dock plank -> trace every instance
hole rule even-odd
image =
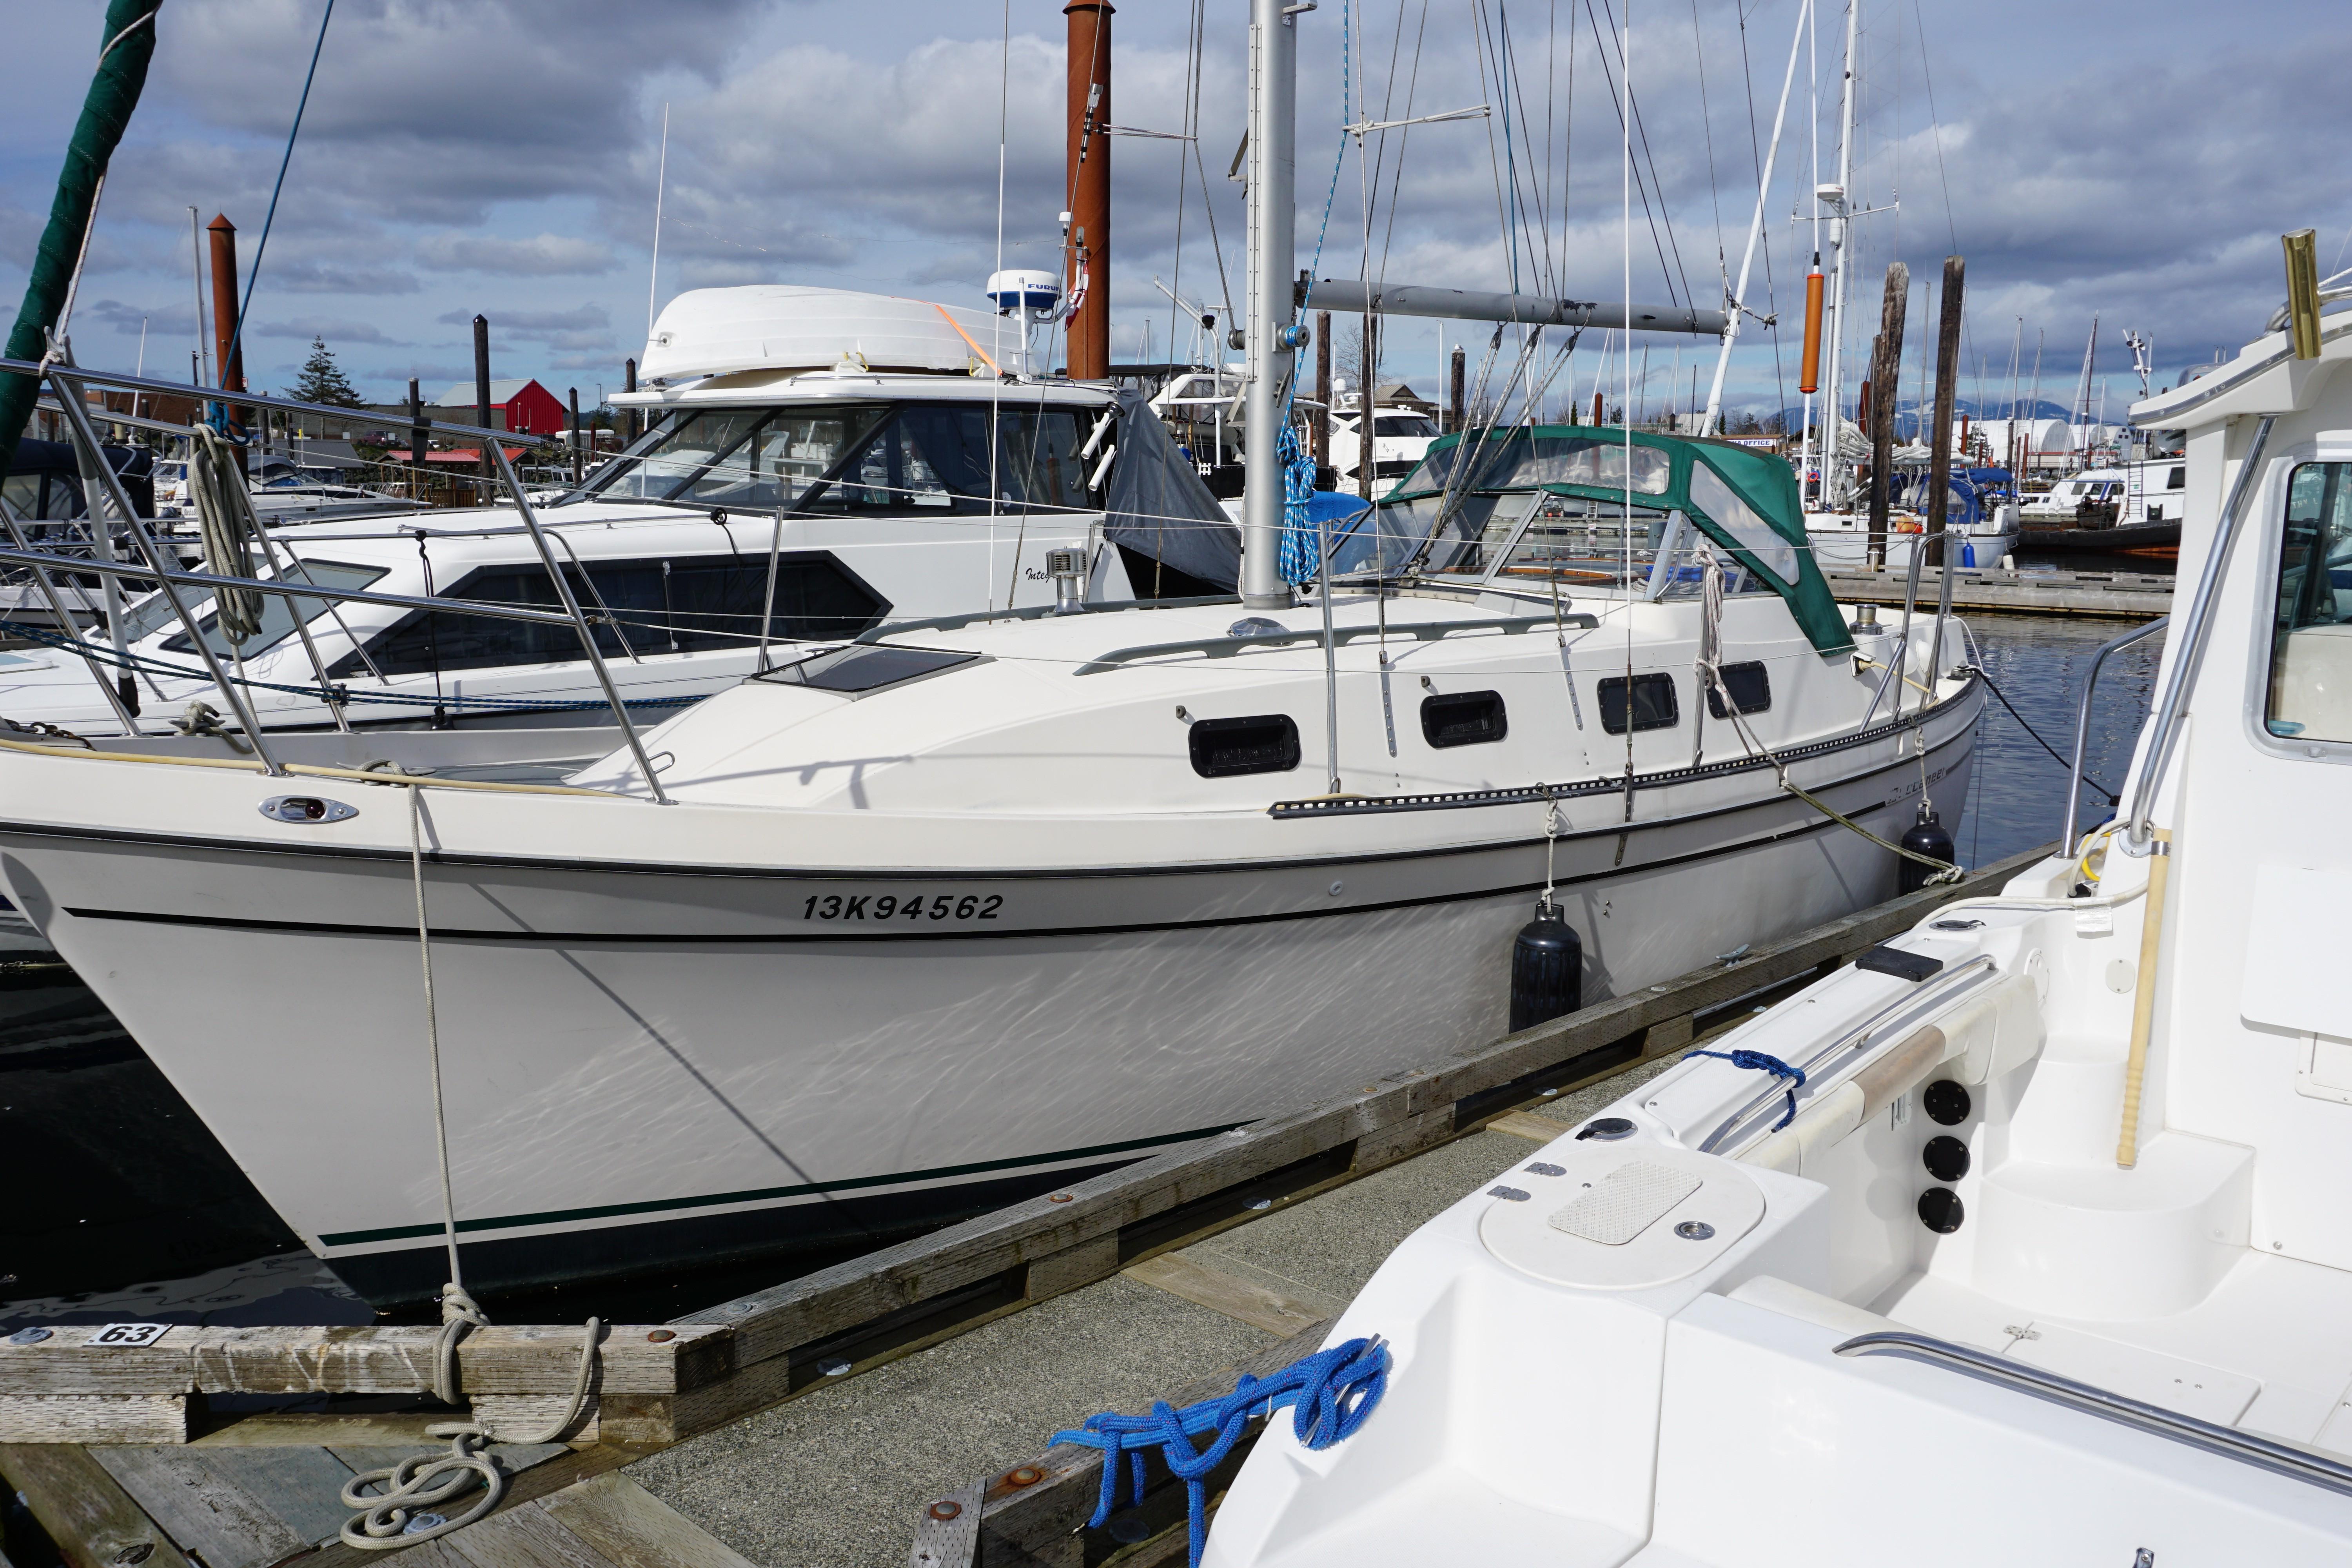
[[[113,1568],[136,1559],[143,1568],[193,1568],[187,1557],[85,1448],[68,1445],[40,1444],[0,1446],[0,1478],[25,1499],[26,1506],[71,1568]]]
[[[599,1447],[559,1452],[551,1459],[525,1470],[511,1480],[498,1514],[515,1510],[586,1479],[644,1458],[648,1449],[609,1444]],[[383,1552],[355,1549],[337,1541],[300,1561],[299,1568],[387,1568]],[[401,1550],[399,1568],[416,1568],[419,1561],[413,1553],[443,1545],[438,1540],[423,1547]],[[442,1568],[473,1568],[456,1553],[446,1553],[432,1560]]]
[[[1531,1112],[1513,1110],[1492,1119],[1486,1123],[1487,1130],[1527,1139],[1540,1144],[1548,1144],[1570,1131],[1570,1126]]]
[[[444,1539],[449,1549],[473,1568],[614,1568],[609,1559],[595,1552],[577,1535],[547,1514],[543,1502],[534,1501],[499,1512]]]
[[[1204,1265],[1180,1254],[1169,1253],[1133,1265],[1121,1271],[1129,1278],[1286,1339],[1329,1316],[1302,1300]]]
[[[744,1559],[626,1476],[613,1471],[543,1498],[541,1504],[550,1517],[592,1547],[616,1568],[752,1568]]]
[[[240,1485],[183,1447],[110,1447],[87,1452],[183,1550],[200,1558],[210,1568],[266,1568],[310,1550],[315,1539],[298,1531]]]
[[[451,1418],[446,1410],[354,1415],[302,1412],[260,1412],[244,1415],[190,1439],[191,1447],[320,1447],[380,1446],[430,1446],[426,1426]]]
[[[341,1502],[340,1489],[352,1479],[352,1471],[323,1447],[190,1447],[183,1452],[242,1489],[311,1544],[334,1539],[352,1512]]]

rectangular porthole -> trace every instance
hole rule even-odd
[[[1674,727],[1679,722],[1678,702],[1673,678],[1664,672],[1633,676],[1630,684],[1631,727],[1634,731]],[[1622,734],[1628,731],[1629,681],[1623,676],[1602,679],[1598,687],[1603,728],[1608,733]]]
[[[1768,710],[1771,704],[1769,673],[1765,665],[1759,660],[1721,666],[1722,682],[1740,713],[1747,714]],[[1722,694],[1710,685],[1706,695],[1710,716],[1719,720],[1730,717],[1723,706]]]
[[[1192,769],[1203,778],[1290,771],[1298,765],[1301,754],[1297,727],[1286,714],[1198,720],[1189,726],[1188,742]]]
[[[1421,706],[1421,722],[1425,740],[1433,749],[1499,742],[1507,733],[1507,719],[1504,700],[1497,692],[1487,690],[1454,694],[1438,694],[1424,699]]]

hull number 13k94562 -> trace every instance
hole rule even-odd
[[[806,900],[803,920],[877,921],[988,921],[996,919],[1003,900],[1002,895],[913,894],[813,895]]]

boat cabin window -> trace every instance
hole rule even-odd
[[[972,653],[870,644],[833,650],[755,677],[761,680],[849,694],[865,693],[975,661],[980,656]]]
[[[1768,710],[1772,705],[1769,672],[1762,661],[1746,661],[1720,667],[1722,684],[1741,715]],[[1722,694],[1710,682],[1706,689],[1706,701],[1711,717],[1720,720],[1731,717],[1723,705]]]
[[[1291,717],[1277,715],[1196,720],[1188,728],[1188,744],[1192,769],[1203,778],[1290,771],[1297,766],[1302,756],[1297,729]]]
[[[1676,727],[1680,719],[1674,678],[1663,672],[1635,675],[1631,681],[1631,728],[1635,731]],[[1612,677],[1599,681],[1599,697],[1604,731],[1622,735],[1628,730],[1629,682],[1626,677]]]
[[[1424,738],[1433,749],[1501,742],[1508,732],[1505,701],[1497,691],[1487,690],[1429,696],[1421,704],[1421,722]]]
[[[218,658],[255,658],[292,636],[295,624],[289,599],[266,595],[262,600],[259,629],[241,644],[233,644],[219,631],[217,612],[205,608],[212,601],[201,599],[191,605],[207,645]],[[304,575],[322,587],[363,590],[387,574],[386,568],[309,560],[289,575],[299,579]],[[167,597],[159,592],[138,603],[124,613],[125,644],[134,643],[178,621]],[[294,599],[305,625],[313,625],[327,616],[331,602],[307,596]],[[176,654],[191,654],[194,647],[184,629],[164,640],[163,650]]]
[[[2169,468],[2165,488],[2171,490],[2178,490],[2185,488],[2185,465],[2176,465]]]
[[[574,564],[564,567],[573,595],[592,621],[599,649],[607,658],[749,649],[760,642],[769,562],[763,554],[591,562],[584,578]],[[496,619],[452,612],[417,610],[371,639],[368,649],[377,668],[387,675],[575,661],[584,657],[572,626]],[[768,636],[776,642],[851,637],[878,623],[888,605],[828,554],[786,554],[778,559]],[[442,595],[540,609],[561,608],[551,579],[536,563],[481,567],[467,574]],[[338,678],[364,676],[367,667],[353,653],[330,670]]]
[[[1418,415],[1376,415],[1373,425],[1374,437],[1434,437],[1438,433],[1430,420]]]
[[[1080,409],[977,404],[866,403],[761,409],[715,409],[687,413],[646,445],[605,466],[586,486],[588,493],[611,500],[637,497],[763,510],[785,506],[798,511],[864,514],[986,514],[992,510],[1089,510],[1087,465],[1080,456],[1086,435]]]
[[[2309,463],[2297,467],[2291,477],[2279,567],[2266,719],[2267,731],[2277,737],[2311,741],[2352,742],[2352,463]]]

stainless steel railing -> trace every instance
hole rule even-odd
[[[1982,1351],[1908,1331],[1881,1331],[1856,1336],[1832,1347],[1839,1355],[1890,1355],[1941,1366],[2139,1430],[2338,1493],[2352,1495],[2352,1467],[2318,1453],[2176,1412]]]
[[[2160,616],[2101,646],[2092,658],[2078,705],[2077,725],[2070,769],[2059,853],[2069,857],[2075,852],[2079,825],[2079,793],[2084,776],[2090,721],[2095,693],[2105,663],[2111,655],[2168,626],[2170,616]]]

